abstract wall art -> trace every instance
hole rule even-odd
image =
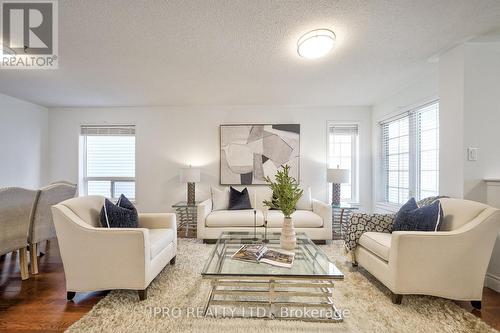
[[[264,177],[268,176],[272,179],[280,167],[286,164],[290,166],[290,175],[299,181],[300,155],[300,124],[283,124],[267,125],[263,124],[245,125],[220,125],[220,185],[249,185],[266,184]]]

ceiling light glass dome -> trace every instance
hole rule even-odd
[[[305,34],[298,40],[297,45],[297,51],[300,56],[305,58],[312,59],[318,58],[325,55],[330,52],[333,48],[335,44],[336,38],[335,34],[331,30],[323,29],[318,29],[309,32]]]

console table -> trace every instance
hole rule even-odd
[[[358,210],[358,207],[350,204],[345,203],[341,203],[338,205],[332,204],[332,229],[333,233],[341,237],[335,238],[335,235],[332,235],[334,240],[337,239],[341,239],[343,234],[345,230],[346,223],[353,211]]]
[[[180,231],[185,227],[185,237],[188,237],[189,231],[191,229],[196,231],[197,219],[197,206],[199,202],[198,200],[193,204],[189,204],[185,201],[181,201],[171,206],[176,210],[178,222],[178,226],[177,230]]]

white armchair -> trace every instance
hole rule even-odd
[[[175,264],[177,243],[176,222],[175,214],[167,213],[139,214],[139,228],[100,228],[99,214],[104,202],[104,198],[99,196],[89,196],[70,199],[52,207],[54,221],[66,278],[66,284],[68,300],[72,299],[76,292],[83,292],[114,289],[127,289],[138,290],[141,301],[147,297],[147,287],[168,263]]]
[[[426,232],[398,231],[390,233],[384,232],[367,232],[363,233],[354,249],[355,261],[378,279],[393,292],[393,303],[400,303],[403,294],[417,294],[430,295],[457,300],[469,300],[475,308],[480,308],[486,271],[500,226],[500,210],[470,200],[448,199],[440,199],[444,215],[444,219],[439,232]],[[379,217],[371,224],[384,223]]]

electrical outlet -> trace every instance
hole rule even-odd
[[[468,149],[467,147],[468,157],[468,161],[477,161],[478,155],[478,148],[469,147]]]

